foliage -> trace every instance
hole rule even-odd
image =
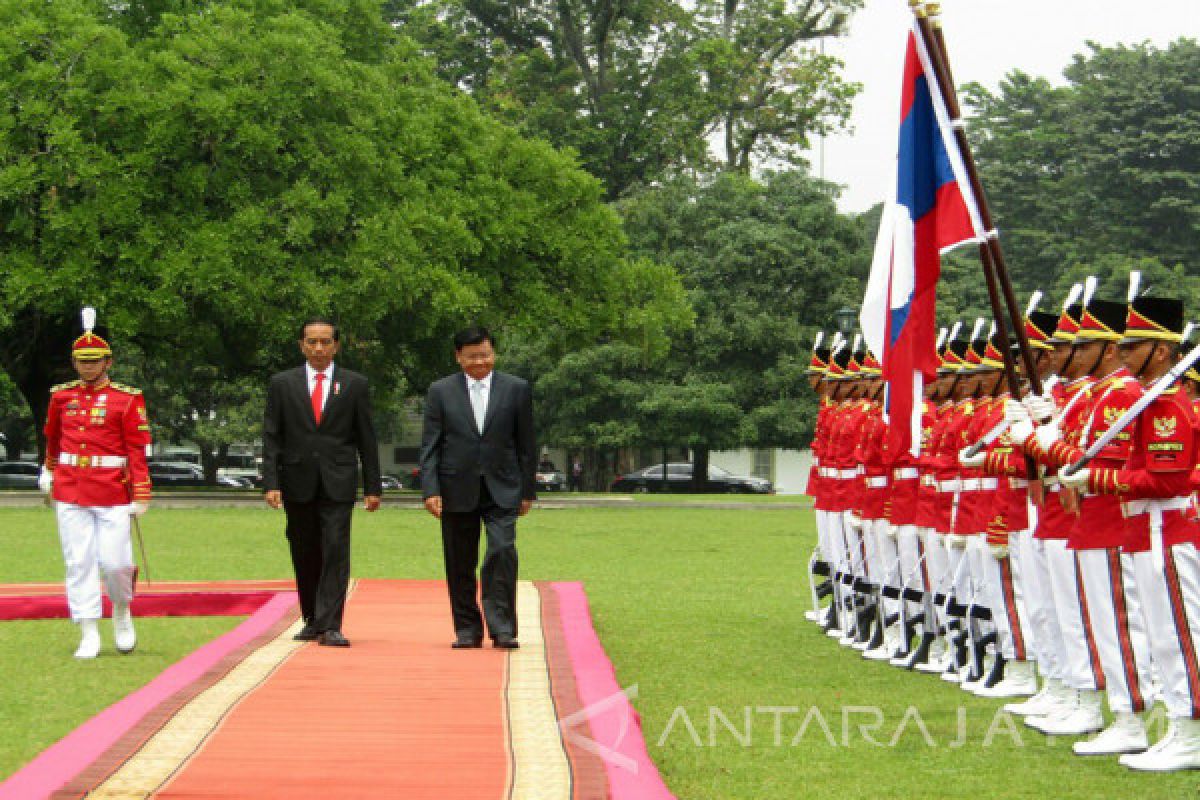
[[[0,224],[8,262],[0,283],[0,361],[38,415],[44,412],[48,387],[60,378],[80,305],[94,303],[113,334],[118,352],[145,368],[152,420],[160,404],[178,435],[207,436],[200,421],[216,415],[224,431],[246,426],[253,393],[267,371],[295,361],[296,324],[313,311],[332,313],[344,326],[342,361],[408,393],[448,365],[448,335],[472,317],[510,331],[553,329],[571,339],[598,332],[660,348],[657,314],[675,315],[671,275],[645,262],[625,263],[618,219],[602,202],[601,187],[568,156],[490,119],[471,100],[439,81],[409,41],[388,29],[377,2],[253,0],[158,5],[136,26],[103,3],[73,0],[37,5],[0,0],[0,84],[15,101],[0,116]]]
[[[1103,47],[1093,44],[1065,70],[1066,84],[1058,87],[1016,71],[1006,77],[995,94],[975,84],[964,91],[976,117],[970,129],[975,152],[1017,288],[1023,296],[1038,288],[1055,292],[1051,307],[1075,279],[1095,273],[1106,282],[1099,296],[1122,299],[1129,269],[1146,270],[1144,283],[1164,294],[1180,295],[1194,312],[1200,300],[1196,278],[1200,276],[1200,131],[1200,90],[1190,78],[1200,67],[1200,45],[1193,39],[1180,39],[1161,49],[1149,44]],[[948,307],[978,310],[981,295],[960,295],[951,285]]]
[[[797,161],[809,135],[843,124],[857,87],[839,79],[839,62],[806,49],[810,41],[844,32],[849,13],[861,5],[861,0],[806,0],[797,4],[766,0],[681,3],[674,0],[517,0],[396,0],[388,4],[393,19],[436,58],[441,75],[526,132],[577,151],[584,166],[604,182],[610,199],[685,168],[705,168],[709,161],[709,136],[724,129],[724,166],[748,170],[752,156]]]

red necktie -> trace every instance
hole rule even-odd
[[[323,382],[326,376],[322,373],[315,373],[315,384],[311,396],[311,404],[315,422],[318,426],[321,420],[322,412],[323,388]]]

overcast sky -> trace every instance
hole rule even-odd
[[[1084,52],[1088,39],[1104,45],[1150,41],[1160,47],[1180,37],[1200,38],[1200,0],[942,0],[942,20],[952,67],[959,84],[974,80],[994,89],[1004,75],[1015,68],[1062,84],[1062,72],[1074,54]],[[863,84],[863,90],[854,101],[853,132],[826,138],[823,160],[817,148],[810,155],[814,172],[824,171],[824,178],[846,186],[839,204],[846,211],[863,211],[884,198],[895,155],[901,66],[906,32],[911,16],[907,0],[866,0],[865,8],[855,13],[848,37],[827,42],[825,51],[845,61],[845,78]]]

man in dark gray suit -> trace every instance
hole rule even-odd
[[[420,459],[423,494],[427,510],[441,521],[445,566],[456,638],[454,648],[476,648],[482,645],[484,618],[495,647],[518,648],[515,600],[517,579],[516,520],[528,512],[535,498],[536,451],[531,390],[527,380],[495,371],[494,339],[484,327],[470,327],[454,337],[456,358],[463,371],[434,382],[427,393]],[[483,616],[476,601],[476,573],[481,521],[486,531],[487,545],[481,571]]]
[[[317,640],[321,646],[349,647],[341,629],[350,571],[350,528],[361,460],[366,511],[375,511],[380,505],[382,490],[378,448],[371,415],[366,377],[333,364],[339,345],[339,329],[326,318],[311,318],[302,326],[300,344],[307,364],[272,376],[268,389],[263,432],[263,483],[267,505],[286,510],[288,539],[305,626],[294,638],[304,641]]]

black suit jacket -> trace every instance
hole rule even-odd
[[[286,501],[308,502],[316,498],[319,486],[329,500],[354,503],[359,477],[359,461],[362,465],[364,494],[382,495],[381,477],[377,441],[372,421],[366,377],[335,365],[320,425],[314,419],[304,365],[272,376],[268,390],[263,432],[263,486],[266,491],[281,490]]]
[[[468,392],[466,375],[460,372],[437,381],[430,386],[426,399],[420,461],[423,497],[442,496],[444,510],[454,512],[472,511],[478,506],[481,478],[496,504],[505,508],[517,508],[522,500],[535,500],[536,443],[533,427],[532,393],[528,382],[521,378],[493,371],[483,431],[477,429]]]

